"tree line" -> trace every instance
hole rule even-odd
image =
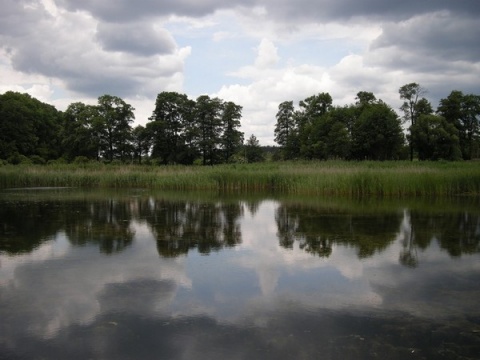
[[[110,162],[114,161],[139,163],[152,160],[160,164],[195,164],[212,165],[221,163],[262,161],[266,152],[253,133],[246,141],[241,130],[242,106],[203,94],[194,101],[184,94],[174,92],[162,92],[157,95],[154,109],[146,125],[132,126],[134,119],[134,108],[119,97],[108,95],[100,96],[95,106],[74,101],[65,111],[61,111],[28,95],[10,91],[0,95],[0,161],[15,164],[23,162],[44,163],[57,160],[72,162],[96,160]],[[447,98],[441,100],[436,111],[425,97],[426,90],[416,83],[409,83],[399,89],[402,116],[372,93],[365,91],[358,91],[355,104],[334,107],[331,95],[323,92],[300,101],[296,110],[293,101],[285,101],[279,104],[274,131],[275,141],[279,146],[274,152],[273,159],[302,159],[389,160],[395,159],[448,160],[480,158],[480,96],[453,90]]]
[[[293,101],[285,101],[280,104],[276,115],[275,140],[280,146],[282,159],[319,159],[382,160],[410,159],[417,158],[421,160],[467,160],[480,157],[480,96],[471,94],[464,95],[461,91],[453,90],[447,98],[441,99],[438,107],[435,112],[430,102],[424,97],[426,90],[417,83],[409,83],[399,88],[399,95],[403,103],[400,109],[403,114],[401,117],[388,105],[370,92],[364,91],[357,92],[355,104],[343,106],[333,106],[331,94],[323,93],[311,96],[299,102],[299,108],[295,109]]]
[[[134,108],[119,97],[108,95],[100,96],[96,105],[88,105],[81,102],[71,103],[64,112],[58,111],[51,105],[43,103],[27,94],[7,92],[0,96],[0,160],[12,163],[28,162],[43,163],[51,160],[62,159],[68,162],[94,160],[110,162],[114,161],[142,163],[142,159],[152,159],[161,164],[191,164],[198,162],[207,165],[236,161],[260,161],[261,153],[259,142],[253,134],[244,145],[244,133],[239,130],[242,113],[242,107],[234,103],[203,95],[194,100],[189,99],[186,95],[175,92],[161,92],[157,97],[154,110],[146,126],[139,125],[132,127],[134,119]]]

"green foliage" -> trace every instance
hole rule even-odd
[[[383,102],[365,106],[354,126],[354,130],[352,136],[352,157],[360,160],[364,159],[373,160],[390,160],[398,158],[398,154],[403,143],[403,135],[400,122],[395,112]]]
[[[279,104],[277,115],[276,114],[277,121],[274,132],[275,138],[275,142],[282,147],[286,148],[288,144],[290,137],[294,135],[295,127],[294,114],[294,110],[293,101],[286,101]],[[287,158],[289,157],[287,153]]]
[[[97,138],[99,139],[100,151],[107,160],[112,161],[116,159],[126,160],[131,150],[130,142],[131,140],[131,124],[134,119],[134,108],[130,105],[126,103],[119,97],[108,95],[103,95],[98,98],[98,106],[94,107],[96,111],[93,123],[93,128]]]
[[[417,150],[419,159],[422,160],[437,160],[441,159],[450,160],[457,160],[461,159],[461,153],[459,144],[458,131],[453,124],[447,122],[443,117],[432,115],[420,115],[416,124],[412,126],[411,130],[412,136],[412,142]]]
[[[448,123],[454,125],[458,132],[460,146],[463,158],[467,160],[480,157],[480,96],[471,94],[465,95],[460,91],[453,90],[447,98],[441,100],[438,109],[438,113],[444,117]]]
[[[44,165],[46,164],[46,160],[38,155],[33,155],[29,157],[32,164],[39,165]]]
[[[18,154],[29,157],[30,156],[36,155],[48,160],[60,156],[60,137],[61,115],[53,106],[43,103],[27,94],[22,94],[10,91],[0,95],[0,158],[7,159],[14,157]]]
[[[223,152],[224,162],[228,163],[230,159],[238,150],[242,146],[244,138],[244,133],[238,130],[241,124],[240,122],[242,115],[242,107],[232,102],[228,102],[223,105],[222,124],[223,122],[223,133],[221,137],[221,145]]]
[[[245,144],[245,156],[246,160],[248,163],[252,163],[264,161],[263,152],[260,146],[258,139],[252,134]]]

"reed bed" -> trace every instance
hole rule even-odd
[[[212,190],[224,192],[246,192],[267,191],[294,194],[326,195],[355,197],[374,196],[394,197],[419,196],[480,195],[480,163],[476,162],[354,162],[329,161],[325,162],[286,162],[257,164],[223,165],[210,167],[190,166],[174,166],[118,165],[96,163],[81,165],[66,164],[41,166],[37,165],[0,166],[0,188],[42,187],[115,188],[144,188],[166,190]]]

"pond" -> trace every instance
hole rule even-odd
[[[471,198],[412,200],[307,198],[271,194],[249,195],[151,192],[138,189],[106,192],[69,189],[13,189],[0,191],[0,359],[469,359],[480,358],[480,200]]]

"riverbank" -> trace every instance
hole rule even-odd
[[[286,162],[220,165],[211,167],[193,166],[161,166],[104,164],[100,163],[40,165],[6,165],[0,167],[0,188],[39,187],[123,188],[145,188],[171,190],[208,190],[240,192],[265,191],[276,191],[293,194],[331,195],[340,196],[433,196],[480,195],[480,162],[360,162],[328,161],[326,162]]]

